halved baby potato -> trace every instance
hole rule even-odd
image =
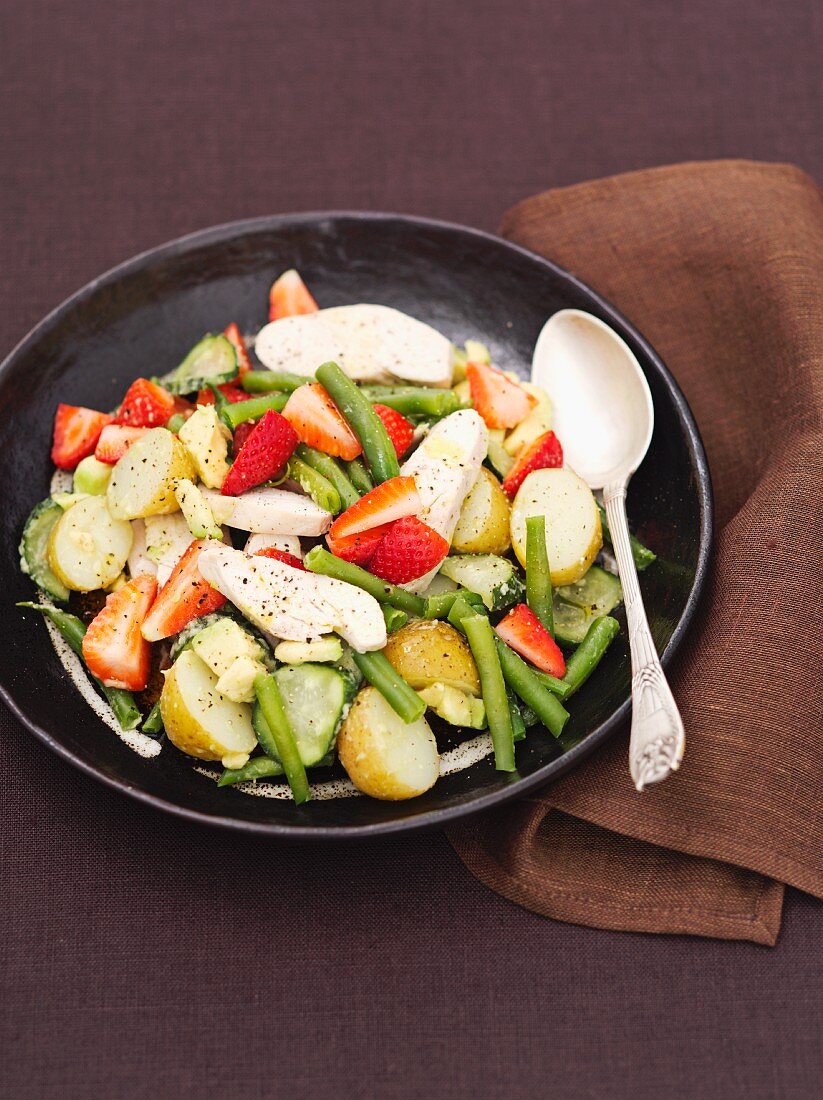
[[[511,516],[511,535],[514,552],[524,569],[526,564],[526,520],[528,516],[542,515],[546,516],[546,540],[552,585],[556,587],[576,582],[586,573],[602,546],[602,531],[599,511],[594,497],[586,483],[569,467],[535,470],[526,477],[513,502]]]
[[[107,491],[108,502],[112,515],[119,519],[128,520],[178,511],[180,506],[175,495],[175,488],[179,478],[193,479],[197,476],[193,460],[179,438],[164,428],[159,427],[149,431],[134,443],[114,467]]]
[[[167,673],[160,699],[160,708],[164,726],[170,740],[182,752],[203,760],[221,760],[226,767],[241,767],[258,742],[252,724],[252,705],[235,702],[220,694],[216,689],[218,677],[192,649],[184,649]]]
[[[87,496],[79,500],[68,508],[53,527],[48,542],[48,561],[53,574],[70,590],[84,592],[108,587],[120,577],[132,548],[133,534],[130,523],[113,517],[109,510],[105,496]]]
[[[462,553],[504,554],[510,548],[510,507],[508,499],[502,489],[499,481],[491,471],[483,466],[477,480],[464,501],[452,540],[452,550]]]
[[[481,695],[480,678],[470,649],[464,638],[450,624],[437,620],[418,620],[408,624],[389,636],[384,654],[399,674],[416,690],[423,690],[437,683],[444,684],[476,697]]]
[[[351,780],[360,791],[374,798],[385,800],[403,800],[421,795],[434,785],[439,775],[439,755],[435,738],[425,718],[407,724],[397,715],[377,689],[369,685],[359,692],[338,733],[337,748],[340,760]]]

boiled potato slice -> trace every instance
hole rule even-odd
[[[48,544],[48,562],[55,576],[70,590],[84,592],[104,588],[115,582],[123,570],[132,547],[133,535],[130,523],[113,517],[109,510],[105,496],[86,496],[67,509],[52,529]]]
[[[218,677],[192,649],[184,649],[167,673],[160,699],[160,707],[164,726],[171,741],[180,751],[203,760],[221,760],[226,767],[241,767],[258,742],[252,725],[252,708],[250,704],[234,702],[216,691]]]
[[[196,475],[193,460],[179,438],[164,428],[159,427],[151,430],[135,442],[114,467],[107,491],[109,507],[113,516],[125,520],[178,511],[180,507],[174,492],[178,478],[194,479]]]
[[[439,756],[435,738],[425,718],[406,724],[394,711],[376,688],[369,686],[359,692],[338,733],[337,747],[340,760],[352,782],[363,793],[382,800],[400,800],[418,796],[431,788],[439,777]]]
[[[483,467],[477,480],[464,501],[452,541],[452,549],[461,553],[480,553],[503,554],[510,548],[510,504],[498,480],[491,471]]]
[[[551,400],[545,390],[531,383],[521,383],[522,387],[536,399],[537,403],[525,419],[506,436],[503,446],[511,456],[516,456],[524,447],[529,445],[551,429],[553,421],[553,408]]]
[[[511,517],[511,539],[516,556],[524,567],[526,563],[526,517],[543,514],[546,518],[546,542],[553,587],[574,583],[585,574],[602,546],[602,533],[599,510],[591,491],[583,480],[568,467],[535,470],[525,478],[513,502]]]
[[[384,652],[386,657],[400,675],[416,690],[422,690],[436,683],[442,683],[477,697],[482,694],[476,665],[467,642],[451,624],[436,620],[418,620],[408,624],[389,636]]]

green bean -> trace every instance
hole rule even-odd
[[[553,622],[552,589],[546,542],[545,515],[536,515],[526,518],[526,584],[527,604],[547,631],[553,636],[554,630]]]
[[[361,391],[371,402],[385,405],[407,416],[417,416],[440,419],[463,407],[459,398],[452,390],[445,390],[422,387],[392,387],[364,386]]]
[[[532,669],[509,647],[498,638],[496,642],[497,653],[504,678],[509,687],[537,714],[541,722],[555,737],[559,737],[569,715],[557,698],[544,685]]]
[[[332,577],[354,585],[366,591],[381,603],[388,603],[416,617],[423,617],[426,604],[424,599],[397,586],[385,582],[358,566],[338,558],[319,545],[312,548],[304,559],[304,566],[310,571]]]
[[[489,729],[494,749],[495,766],[499,771],[515,771],[514,746],[514,733],[503,674],[496,650],[493,631],[488,619],[475,612],[461,619],[478,670]]]
[[[282,411],[288,399],[288,394],[281,392],[276,392],[268,395],[259,396],[245,401],[227,404],[222,411],[222,419],[233,432],[244,421],[260,419],[268,410]]]
[[[342,510],[343,505],[337,489],[321,474],[310,466],[295,454],[289,460],[287,470],[289,477],[296,481],[318,506],[335,515]]]
[[[561,700],[565,699],[571,693],[571,689],[569,685],[565,680],[559,679],[549,674],[536,669],[532,669],[533,674],[537,677],[539,681]]]
[[[165,425],[168,430],[174,434],[178,433],[183,425],[186,421],[186,417],[181,413],[175,413],[170,418]]]
[[[618,621],[607,615],[595,620],[590,626],[583,640],[568,659],[564,680],[569,686],[569,694],[578,690],[587,680],[599,663],[614,638],[620,629]]]
[[[348,508],[360,499],[360,495],[334,458],[320,451],[301,443],[297,447],[295,452],[300,459],[319,473],[334,486],[340,497],[343,508]]]
[[[281,764],[273,759],[265,755],[251,759],[243,767],[236,769],[225,769],[218,780],[218,788],[243,782],[282,775],[284,770]]]
[[[328,362],[319,367],[316,373],[317,378],[325,388],[358,439],[362,446],[372,479],[378,484],[399,475],[399,465],[395,449],[381,420],[366,397],[336,363]]]
[[[295,803],[299,805],[310,799],[311,795],[304,765],[300,756],[295,738],[287,718],[279,688],[272,674],[260,672],[254,680],[254,690],[267,726],[270,731],[281,763],[291,790]]]
[[[388,604],[381,605],[387,631],[390,634],[398,630],[408,622],[408,615],[403,611]]]
[[[630,535],[630,544],[635,567],[640,573],[657,559],[657,555],[632,535]],[[598,504],[601,519],[601,523],[604,539],[612,546],[612,540],[606,512],[603,506]]]
[[[278,391],[290,393],[310,381],[306,377],[286,372],[274,372],[266,370],[250,370],[239,378],[240,385],[248,393],[260,394]]]
[[[484,606],[482,599],[478,594],[461,589],[455,590],[437,594],[426,597],[426,604],[424,615],[425,619],[448,619],[454,603],[460,599],[473,606],[482,613]]]
[[[359,653],[353,650],[352,658],[365,679],[378,690],[392,708],[401,718],[407,724],[417,721],[425,713],[426,705],[420,697],[397,672],[382,652]]]
[[[82,643],[86,630],[85,624],[76,616],[52,606],[30,602],[20,602],[16,606],[36,610],[42,613],[55,625],[77,656],[83,661]],[[109,703],[122,729],[129,730],[136,728],[141,722],[141,714],[135,703],[132,693],[122,689],[105,686],[97,677],[89,673]]]
[[[141,725],[141,731],[150,736],[160,734],[164,729],[164,727],[159,700],[153,706]]]
[[[524,719],[514,695],[508,688],[506,692],[513,730],[513,739],[515,743],[526,738],[526,727]]]
[[[370,491],[374,486],[365,465],[360,458],[356,458],[346,463],[346,469],[349,479],[358,491],[359,493],[364,494]]]

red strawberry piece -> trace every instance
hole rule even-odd
[[[256,424],[237,454],[221,489],[222,495],[235,496],[273,478],[283,467],[291,456],[298,442],[297,434],[287,420],[275,410],[268,410]]]
[[[522,452],[502,483],[503,490],[509,497],[513,498],[528,474],[537,469],[562,467],[563,463],[563,455],[562,446],[553,431],[548,431],[536,440]]]
[[[95,457],[101,462],[111,465],[115,464],[119,461],[134,442],[147,433],[151,429],[143,427],[134,427],[117,424],[109,424],[104,427],[94,452]]]
[[[141,634],[141,628],[154,601],[157,587],[155,578],[148,574],[140,574],[107,597],[105,605],[89,625],[82,643],[83,658],[90,671],[107,686],[134,691],[143,691],[149,682],[151,647]]]
[[[366,494],[338,517],[331,526],[329,534],[333,540],[344,539],[419,512],[423,506],[413,477],[398,476],[380,484]]]
[[[335,538],[330,531],[327,537],[327,544],[331,553],[345,561],[364,567],[368,565],[375,553],[383,537],[392,525],[387,523],[357,534]]]
[[[514,608],[498,623],[496,630],[499,637],[522,657],[539,669],[557,678],[565,676],[566,666],[563,654],[549,632],[545,628],[531,609],[525,604],[519,604]]]
[[[116,423],[134,427],[156,427],[164,425],[175,412],[175,401],[173,395],[155,383],[145,378],[138,378],[130,386],[125,395],[115,418]]]
[[[414,516],[407,516],[393,523],[379,544],[369,564],[369,571],[391,584],[403,584],[416,580],[438,566],[449,552],[449,542],[438,533]]]
[[[142,627],[142,635],[147,641],[152,642],[176,635],[191,621],[217,610],[226,603],[226,598],[203,578],[198,569],[198,557],[205,542],[194,540],[175,567],[166,583],[160,591]]]
[[[375,404],[373,407],[383,423],[394,447],[398,458],[402,458],[410,446],[414,433],[414,426],[398,411],[381,404]]]
[[[269,321],[275,321],[284,317],[308,314],[318,312],[318,306],[315,300],[308,290],[297,270],[292,269],[282,274],[271,286],[269,294]]]
[[[231,403],[237,403],[243,401],[248,400],[250,395],[234,382],[230,381],[225,383],[220,384],[216,387],[223,396]],[[212,405],[216,403],[215,395],[211,389],[204,387],[198,393],[196,400],[197,405]]]
[[[275,547],[265,547],[255,552],[254,556],[260,556],[279,561],[292,567],[298,569],[305,571],[305,568],[301,560],[296,556]]]
[[[468,363],[466,369],[473,404],[490,429],[512,428],[522,421],[536,403],[536,399],[519,385],[508,378],[500,371],[488,365],[480,363]]]
[[[240,377],[252,368],[251,362],[246,344],[238,326],[235,322],[231,322],[224,330],[224,334],[233,346],[235,350],[238,366],[238,372]]]
[[[112,421],[112,416],[86,408],[59,404],[55,416],[51,457],[53,463],[60,469],[73,470],[81,460],[93,454],[104,427]]]
[[[293,426],[301,441],[329,455],[349,460],[358,456],[362,450],[360,442],[321,383],[312,383],[299,387],[291,394],[282,414]]]
[[[238,425],[234,432],[232,440],[232,453],[235,459],[256,425],[256,421],[245,421]]]

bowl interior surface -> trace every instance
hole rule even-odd
[[[396,307],[428,322],[458,344],[471,337],[487,343],[496,365],[528,377],[534,341],[547,317],[561,308],[586,309],[613,326],[634,350],[648,378],[655,409],[655,429],[648,456],[631,482],[628,503],[631,527],[660,557],[640,578],[651,628],[658,649],[670,658],[693,613],[705,575],[711,537],[710,484],[702,446],[684,398],[652,349],[616,311],[581,283],[544,260],[490,236],[451,225],[389,215],[323,214],[263,219],[205,231],[140,256],[90,284],[43,321],[9,357],[0,375],[0,446],[10,469],[26,473],[7,482],[0,534],[0,566],[5,585],[0,610],[5,641],[0,684],[4,697],[31,730],[77,766],[137,797],[204,821],[282,835],[329,837],[394,831],[438,824],[495,804],[561,774],[615,730],[627,714],[630,678],[625,631],[570,707],[571,716],[560,742],[538,727],[517,747],[517,773],[496,773],[490,758],[440,780],[430,793],[409,802],[383,803],[361,797],[312,801],[304,806],[216,787],[168,744],[155,760],[145,760],[122,743],[93,713],[67,676],[37,615],[18,611],[14,601],[34,598],[34,586],[19,572],[17,548],[25,515],[49,491],[51,426],[57,402],[107,409],[115,407],[132,378],[162,374],[176,365],[206,331],[218,331],[232,320],[251,333],[264,324],[269,284],[278,272],[296,266],[323,307],[370,301]]]

